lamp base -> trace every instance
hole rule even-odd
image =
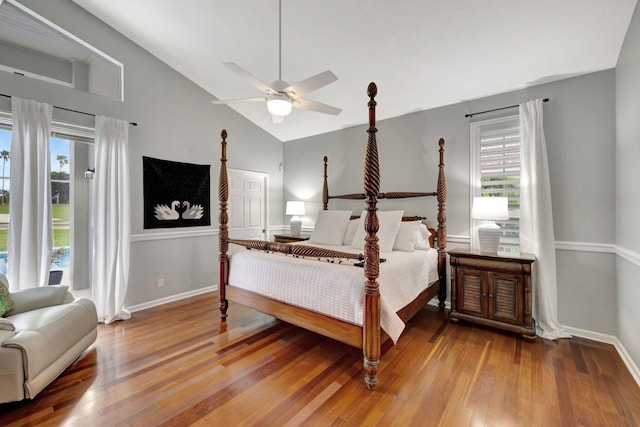
[[[494,254],[498,252],[500,238],[501,234],[501,230],[499,226],[492,221],[483,221],[481,225],[478,228],[478,233],[480,248],[481,252]]]
[[[290,221],[290,231],[292,235],[300,235],[301,231],[301,226],[302,222],[300,218],[297,216],[293,216]]]

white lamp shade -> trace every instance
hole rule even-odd
[[[284,95],[278,94],[273,94],[267,102],[267,106],[268,110],[272,115],[277,116],[285,116],[291,113],[292,108],[292,104],[290,100]]]
[[[286,215],[305,215],[305,206],[303,201],[287,201],[286,208]]]
[[[508,203],[508,197],[474,197],[471,215],[472,218],[478,220],[492,221],[499,220],[509,220]]]

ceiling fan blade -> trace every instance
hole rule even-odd
[[[279,124],[284,122],[285,116],[282,116],[272,115],[272,123],[275,124]]]
[[[296,83],[291,85],[281,91],[286,93],[293,92],[293,96],[297,98],[323,87],[339,79],[333,72],[327,70],[327,71],[320,73]]]
[[[264,92],[271,93],[276,93],[277,91],[272,88],[268,85],[253,75],[236,64],[232,62],[225,62],[223,64],[240,76],[246,79],[249,83],[253,85],[260,90]]]
[[[314,101],[303,99],[296,99],[293,103],[293,107],[301,109],[313,111],[328,114],[334,115],[338,115],[342,110],[342,109],[325,104]]]
[[[242,98],[232,99],[220,100],[216,100],[210,101],[214,104],[225,104],[231,102],[241,101],[248,102],[262,102],[267,100],[267,98],[265,97],[257,97],[255,98]]]

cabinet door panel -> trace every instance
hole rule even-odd
[[[523,320],[522,299],[523,301],[523,281],[522,276],[518,276],[494,273],[490,275],[492,290],[490,301],[490,311],[492,319],[515,324],[522,324]]]
[[[487,280],[483,277],[487,274],[481,271],[466,269],[461,269],[458,273],[457,281],[458,285],[458,311],[469,314],[476,315],[486,315],[486,305],[484,295],[485,294],[484,283]]]

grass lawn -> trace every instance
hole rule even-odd
[[[70,206],[67,204],[52,204],[52,217],[56,220],[63,222],[68,222],[70,218]],[[9,203],[4,205],[0,205],[0,214],[9,214]]]
[[[52,204],[52,215],[54,219],[54,223],[64,222],[68,223],[70,218],[70,209],[68,204]],[[54,228],[53,232],[54,236],[54,247],[61,246],[69,246],[70,242],[70,230],[67,228]],[[6,252],[8,249],[8,228],[2,228],[0,231],[0,252]],[[0,205],[0,214],[9,214],[9,204],[4,205]]]

